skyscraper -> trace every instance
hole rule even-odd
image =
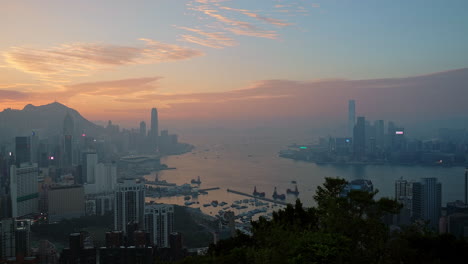
[[[159,204],[151,204],[145,206],[145,225],[146,229],[150,234],[150,239],[151,243],[157,245],[157,247],[161,247],[165,248],[169,247],[169,239],[170,235],[173,231],[174,223],[174,210],[173,205]]]
[[[144,229],[144,221],[145,191],[145,187],[143,183],[138,180],[132,179],[125,179],[118,183],[115,194],[115,198],[114,203],[115,203],[114,218],[114,226],[115,230],[120,231],[127,233],[127,224],[131,222],[137,224],[140,229]]]
[[[98,162],[97,152],[84,152],[82,155],[82,174],[83,180],[84,182],[89,184],[91,183],[95,183],[95,168]]]
[[[355,124],[355,100],[349,100],[348,113],[348,137],[352,137],[353,135],[354,128]]]
[[[63,130],[64,141],[63,142],[63,166],[65,167],[69,167],[72,165],[73,159],[72,138],[73,140],[74,125],[73,120],[69,114],[70,113],[67,113],[64,119]]]
[[[354,127],[353,139],[354,147],[354,154],[356,159],[358,160],[362,159],[365,155],[366,147],[365,126],[365,117],[359,117],[358,116],[356,125]]]
[[[19,217],[38,212],[38,169],[37,164],[22,164],[18,167],[13,164],[10,168],[10,190],[12,206],[12,217]]]
[[[384,121],[382,120],[378,120],[374,122],[375,132],[376,146],[381,152],[384,148],[384,136],[385,138],[384,129]]]
[[[30,137],[16,137],[15,140],[16,161],[18,165],[22,163],[29,162],[31,162],[31,144]]]
[[[413,183],[413,214],[416,219],[420,219],[422,220],[429,221],[429,226],[434,229],[437,230],[441,213],[441,202],[442,192],[441,183],[437,183],[437,178],[424,178],[418,183]]]
[[[152,151],[155,151],[157,149],[158,145],[158,137],[159,133],[158,126],[158,115],[157,110],[156,108],[152,108],[151,115],[151,129],[149,132],[151,148]]]
[[[140,123],[140,134],[142,138],[146,137],[146,122],[142,121]]]

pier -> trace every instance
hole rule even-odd
[[[197,190],[200,192],[207,191],[218,190],[221,188],[219,187],[214,187],[210,188],[201,189]]]
[[[232,193],[249,197],[269,202],[283,205],[287,205],[288,203],[281,201],[276,200],[262,197],[256,196],[249,194],[238,191],[233,190],[229,189],[227,189],[227,192],[231,192]]]

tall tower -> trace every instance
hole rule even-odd
[[[115,204],[114,217],[114,229],[120,231],[127,233],[127,226],[129,223],[138,225],[138,229],[144,229],[144,223],[145,191],[145,187],[143,183],[139,180],[131,179],[125,179],[118,183],[116,188],[114,204]]]
[[[348,137],[353,137],[353,131],[355,124],[355,100],[349,100],[348,111]]]
[[[150,142],[152,150],[154,150],[157,148],[158,144],[158,137],[159,133],[158,126],[158,113],[156,108],[152,108],[151,115],[151,129],[149,133],[150,133]]]

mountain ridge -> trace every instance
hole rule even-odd
[[[36,106],[28,103],[22,110],[8,108],[0,112],[0,135],[1,141],[9,141],[16,136],[23,136],[30,135],[31,131],[35,131],[40,138],[47,138],[61,134],[63,130],[63,121],[68,112],[74,121],[75,130],[73,134],[77,135],[84,133],[89,135],[96,136],[104,132],[104,128],[93,123],[85,118],[76,110],[58,102],[53,102],[48,104]]]

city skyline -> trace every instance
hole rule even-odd
[[[464,33],[466,1],[452,1],[448,4],[433,1],[399,2],[373,4],[370,0],[357,3],[313,1],[233,1],[196,0],[192,1],[149,1],[136,4],[124,1],[92,3],[85,1],[64,4],[58,1],[2,3],[1,23],[9,26],[0,39],[0,102],[3,107],[22,108],[27,104],[42,105],[56,100],[77,109],[92,120],[113,120],[130,123],[129,119],[143,121],[147,108],[158,107],[162,119],[185,120],[191,117],[208,120],[224,118],[234,120],[250,118],[246,111],[233,109],[233,105],[241,105],[250,112],[257,106],[256,118],[272,118],[280,114],[287,118],[301,116],[324,108],[327,115],[337,114],[323,107],[319,99],[311,98],[312,103],[321,107],[290,110],[280,105],[276,109],[277,101],[305,97],[304,89],[313,90],[325,85],[327,89],[340,87],[340,80],[351,86],[359,86],[360,82],[374,83],[370,88],[377,89],[391,81],[400,82],[411,75],[418,79],[432,74],[466,68],[468,39]],[[409,85],[397,86],[392,90],[406,89]],[[363,102],[362,98],[348,97]],[[35,30],[31,31],[31,24],[35,25]]]

